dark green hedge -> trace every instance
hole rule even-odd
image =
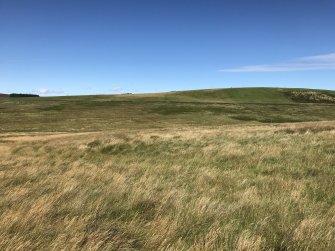
[[[15,93],[13,93],[8,96],[13,97],[39,97],[39,95],[33,94],[23,94],[19,93],[21,94]]]

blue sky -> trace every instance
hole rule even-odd
[[[136,93],[194,89],[257,86],[335,89],[335,0],[283,0],[279,1],[259,0],[92,0],[0,0],[0,92],[33,92],[45,95],[100,94],[130,92]]]

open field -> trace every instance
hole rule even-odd
[[[226,89],[163,93],[157,94],[93,96],[60,97],[22,98],[0,98],[0,132],[75,132],[100,131],[126,129],[167,128],[185,126],[218,126],[230,124],[274,123],[335,120],[335,91],[326,91],[312,90],[317,93],[327,93],[333,100],[329,102],[316,102],[307,98],[303,99],[288,94],[300,91],[299,89],[253,88],[242,88],[240,89]]]
[[[335,250],[335,104],[328,100],[334,93],[321,100],[315,94],[290,96],[282,89],[254,89],[200,91],[162,94],[14,99],[0,98],[0,250],[241,250]]]

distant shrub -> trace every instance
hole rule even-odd
[[[8,96],[13,97],[39,97],[39,95],[35,94],[25,94],[17,93],[13,93]]]

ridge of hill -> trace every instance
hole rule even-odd
[[[329,90],[312,89],[292,88],[279,88],[257,87],[250,88],[231,88],[209,89],[190,90],[180,91],[175,91],[156,93],[130,94],[98,95],[72,96],[65,96],[68,97],[81,99],[83,97],[87,97],[87,99],[111,100],[124,101],[154,101],[187,102],[200,102],[207,103],[205,102],[230,103],[262,103],[277,104],[300,103],[335,103],[335,91]],[[328,99],[316,99],[310,98],[311,96],[316,97],[321,96],[331,97]]]

